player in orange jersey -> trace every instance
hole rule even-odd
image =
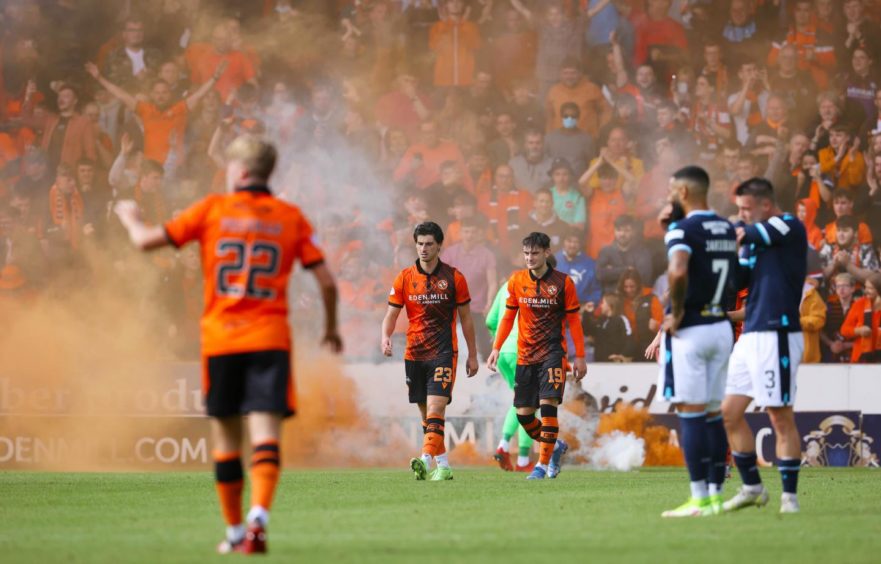
[[[452,476],[444,444],[444,420],[446,407],[451,401],[456,375],[457,353],[456,317],[458,313],[468,349],[466,373],[469,378],[477,373],[478,366],[474,327],[469,305],[470,297],[466,280],[459,271],[438,259],[445,235],[439,225],[433,222],[423,222],[415,228],[413,237],[419,257],[414,265],[405,269],[399,273],[389,294],[388,307],[382,326],[381,348],[385,356],[392,356],[391,337],[400,312],[405,308],[409,322],[405,360],[406,379],[409,391],[409,401],[418,405],[423,421],[424,437],[421,457],[411,459],[410,466],[418,480],[430,479],[434,481],[451,480]],[[432,457],[436,462],[436,470],[429,472]]]
[[[314,274],[322,290],[326,327],[323,342],[337,353],[343,348],[337,329],[335,283],[312,239],[312,227],[297,207],[274,198],[267,184],[276,162],[276,148],[254,137],[242,136],[233,141],[227,150],[226,182],[229,194],[208,196],[162,226],[147,226],[141,219],[134,201],[119,202],[115,210],[135,246],[146,251],[170,245],[178,247],[192,241],[200,242],[204,279],[204,309],[202,320],[203,388],[207,412],[211,419],[217,489],[227,527],[226,538],[217,549],[221,552],[265,553],[265,529],[280,470],[279,442],[282,419],[295,413],[295,400],[291,369],[291,337],[288,321],[287,288],[291,272],[297,260]],[[251,459],[251,507],[245,523],[242,518],[243,469],[240,455],[243,414],[248,414],[248,426],[253,453]]]
[[[568,275],[550,268],[547,263],[550,256],[550,238],[544,233],[533,232],[523,239],[523,252],[527,269],[513,273],[509,279],[506,312],[499,326],[493,350],[487,362],[488,368],[495,373],[501,348],[512,329],[516,316],[519,331],[514,403],[520,423],[529,435],[540,444],[539,462],[527,479],[555,478],[560,472],[560,459],[569,447],[565,442],[557,439],[559,432],[558,407],[562,401],[565,384],[565,365],[564,322],[568,324],[575,345],[574,378],[577,383],[586,375],[584,340],[580,316],[580,306],[573,281]],[[540,407],[541,421],[536,420],[535,413]]]

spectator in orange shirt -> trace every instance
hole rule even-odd
[[[854,302],[841,328],[841,334],[844,338],[855,339],[851,357],[851,363],[872,363],[881,362],[881,273],[876,272],[871,274],[866,282],[864,296]]]
[[[688,48],[688,43],[683,26],[668,16],[672,0],[648,0],[646,12],[647,18],[637,25],[635,29],[634,63],[638,65],[650,61],[657,63],[672,60],[681,56],[682,52]]]
[[[78,249],[83,235],[85,210],[83,198],[76,185],[76,180],[72,168],[62,163],[57,170],[56,181],[49,193],[50,215],[54,227],[51,231],[61,236],[56,239],[61,239],[73,250]]]
[[[476,53],[481,44],[480,31],[476,24],[465,19],[465,4],[463,0],[447,0],[445,4],[447,17],[433,25],[429,33],[429,47],[435,54],[434,84],[439,87],[466,86],[471,84],[474,77]]]
[[[866,164],[862,153],[859,149],[859,138],[854,137],[853,133],[849,127],[843,124],[834,124],[829,131],[829,146],[820,150],[818,154],[821,173],[830,177],[834,182],[834,186],[854,191],[865,183]],[[828,189],[824,190],[824,184],[820,183],[821,196],[828,202],[830,196]]]
[[[393,177],[396,182],[409,181],[415,187],[419,189],[425,189],[440,180],[440,170],[441,164],[447,161],[454,161],[464,181],[466,188],[470,188],[470,181],[468,177],[464,159],[457,145],[451,141],[441,140],[438,133],[438,125],[435,121],[429,120],[421,124],[420,129],[421,141],[410,146],[395,169]]]
[[[503,15],[503,28],[490,39],[490,62],[499,87],[505,89],[512,86],[517,81],[530,78],[534,74],[536,59],[537,39],[534,31],[525,28],[522,16],[514,7],[507,7]]]
[[[837,189],[832,193],[831,200],[831,208],[834,215],[832,221],[827,224],[824,229],[824,240],[830,244],[835,244],[837,237],[836,233],[837,229],[835,220],[844,216],[856,216],[855,211],[855,200],[853,192],[843,189]],[[873,242],[873,235],[868,225],[862,221],[858,221],[857,230],[857,239],[860,244],[867,244],[871,246]]]
[[[77,92],[72,86],[64,84],[57,92],[57,101],[58,113],[49,115],[43,128],[40,146],[47,152],[50,170],[54,170],[61,162],[73,167],[79,159],[85,157],[96,160],[96,137],[94,127],[88,118],[79,114],[77,110],[78,98]]]
[[[413,138],[417,135],[421,123],[429,117],[432,105],[429,97],[418,89],[418,82],[415,76],[406,72],[401,72],[395,80],[395,89],[380,97],[375,106],[374,111],[377,121],[383,128],[403,130],[408,137]]]
[[[618,186],[618,172],[610,164],[603,162],[597,169],[595,176],[599,185],[598,189],[587,188],[589,234],[587,252],[591,258],[599,257],[601,249],[611,243],[615,237],[615,223],[618,217],[627,213],[629,209],[627,198]],[[608,286],[610,291],[617,281],[617,273]]]
[[[638,270],[633,267],[627,267],[621,275],[617,287],[617,293],[622,299],[622,314],[628,318],[636,345],[636,351],[644,351],[655,337],[661,325],[664,314],[663,308],[657,296],[652,293],[652,289],[645,286]],[[641,361],[644,357],[638,355],[636,360]]]
[[[797,0],[793,12],[793,25],[785,36],[780,40],[773,42],[767,60],[769,66],[776,66],[779,53],[783,45],[794,44],[798,50],[799,68],[810,72],[815,83],[820,89],[827,88],[829,81],[829,73],[833,72],[836,64],[836,56],[833,38],[818,30],[813,18],[813,0]]]
[[[571,57],[564,60],[560,73],[560,81],[549,90],[546,100],[546,126],[548,133],[563,127],[562,106],[568,102],[576,103],[580,111],[580,117],[577,125],[579,129],[589,134],[592,138],[596,139],[602,126],[609,122],[612,116],[612,108],[606,100],[598,86],[582,75],[580,64],[577,59]]]
[[[226,65],[214,83],[215,89],[220,93],[222,101],[226,102],[229,97],[238,87],[247,82],[256,84],[256,71],[248,57],[242,52],[233,49],[233,39],[228,22],[216,24],[213,30],[210,43],[196,43],[190,46],[185,53],[185,59],[190,75],[190,79],[193,84],[203,84],[210,81],[223,61]]]
[[[478,194],[477,204],[479,212],[488,218],[490,228],[499,249],[507,249],[516,243],[525,222],[532,207],[532,194],[527,190],[516,188],[513,171],[509,165],[501,164],[495,169],[494,182],[489,190]]]
[[[160,78],[153,82],[150,91],[150,102],[140,101],[130,94],[101,75],[97,66],[91,63],[86,64],[86,71],[108,91],[141,119],[144,131],[144,156],[161,164],[165,163],[171,148],[181,149],[184,139],[187,115],[214,86],[224,71],[225,63],[221,62],[216,69],[210,80],[200,86],[201,87],[184,100],[173,102],[170,86]],[[179,144],[173,148],[173,143]]]

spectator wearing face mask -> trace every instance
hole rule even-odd
[[[561,105],[562,126],[549,133],[545,138],[546,150],[553,159],[565,159],[571,166],[577,179],[581,176],[587,168],[589,160],[595,152],[595,146],[593,138],[587,133],[578,128],[578,124],[581,114],[578,105],[572,102],[568,102]]]

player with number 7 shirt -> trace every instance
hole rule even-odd
[[[336,285],[324,262],[322,254],[312,240],[312,227],[297,207],[275,198],[267,185],[278,155],[273,146],[252,136],[242,136],[233,141],[227,149],[227,195],[213,194],[201,200],[164,225],[145,225],[134,202],[120,202],[115,209],[133,244],[144,251],[171,245],[177,248],[194,240],[200,243],[204,282],[204,309],[202,320],[203,391],[211,426],[217,491],[227,528],[225,538],[218,547],[218,552],[266,553],[266,529],[271,504],[280,474],[280,436],[282,419],[295,413],[295,398],[291,369],[291,334],[288,323],[287,289],[291,272],[297,261],[314,275],[321,288],[325,314],[324,343],[337,353],[343,347],[336,328]],[[245,522],[242,517],[243,470],[241,456],[243,417],[247,414],[252,455],[250,459],[251,507]]]

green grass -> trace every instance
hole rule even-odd
[[[881,475],[877,469],[807,469],[800,476],[802,514],[778,516],[780,484],[775,470],[763,474],[773,496],[769,507],[705,519],[661,520],[660,511],[678,505],[688,495],[684,468],[618,473],[567,470],[556,481],[526,482],[522,474],[507,474],[491,469],[457,469],[453,482],[433,483],[415,482],[408,471],[369,470],[289,471],[284,474],[269,527],[269,561],[292,562],[460,563],[465,562],[737,562],[878,562],[881,549]],[[210,560],[223,531],[209,473],[117,474],[71,474],[0,472],[0,562],[202,562]],[[241,555],[222,558],[240,561]],[[727,486],[729,496],[736,479]]]

